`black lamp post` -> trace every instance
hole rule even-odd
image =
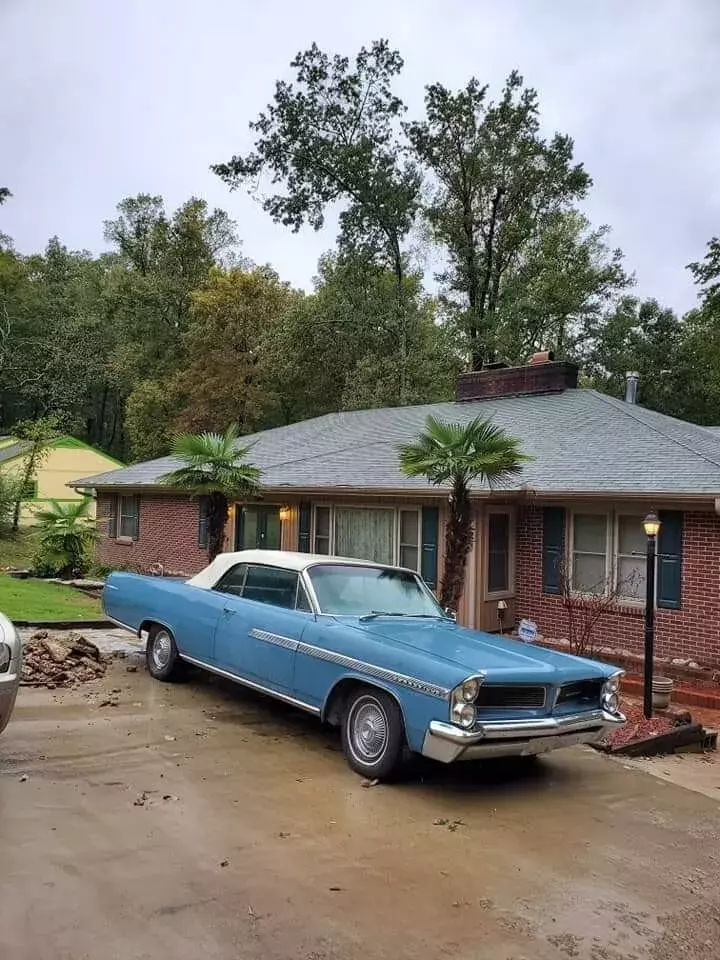
[[[646,596],[644,646],[644,714],[647,719],[652,718],[652,692],[654,645],[655,578],[656,554],[656,543],[661,524],[656,512],[652,511],[643,519],[642,525],[647,538],[646,553]]]

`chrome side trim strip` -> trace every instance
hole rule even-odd
[[[298,641],[287,637],[256,628],[249,629],[249,636],[259,640],[291,650],[296,651],[298,647]]]
[[[372,677],[394,683],[439,699],[448,699],[451,690],[427,682],[358,660],[354,658],[305,643],[301,641],[297,647],[297,652],[360,672]]]
[[[136,637],[139,636],[139,631],[132,627],[117,619],[105,614],[107,620],[113,623],[117,626],[130,632],[134,634]]]
[[[255,691],[263,693],[290,705],[297,707],[317,716],[321,713],[320,708],[299,700],[295,698],[241,677],[222,669],[208,664],[185,654],[180,654],[181,659],[196,666],[237,683]]]

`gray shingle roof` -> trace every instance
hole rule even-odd
[[[0,463],[8,461],[23,454],[29,445],[25,442],[17,441],[4,447],[0,448]]]
[[[521,441],[522,450],[534,458],[506,489],[528,488],[539,493],[674,494],[720,496],[720,440],[706,429],[588,390],[576,389],[553,395],[511,397],[459,403],[453,402],[428,405],[336,413],[265,431],[242,439],[253,446],[248,459],[262,470],[262,485],[267,489],[349,489],[415,491],[428,490],[427,480],[403,477],[398,464],[398,446],[416,438],[429,413],[444,421],[468,422],[476,417],[488,418]],[[112,488],[153,486],[179,464],[170,457],[134,465],[74,482],[79,486]]]

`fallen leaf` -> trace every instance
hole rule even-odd
[[[144,790],[133,802],[133,806],[144,806],[147,799],[147,794]]]
[[[369,788],[374,787],[379,784],[380,780],[376,778],[371,780],[367,779],[362,781],[361,786],[364,788]]]
[[[175,801],[179,799],[177,796],[169,794],[165,794],[167,795],[163,795],[163,800],[168,801]]]
[[[229,864],[229,860],[227,859],[221,860],[219,865],[222,867],[227,867]]]
[[[445,818],[438,818],[434,820],[433,821],[433,825],[440,825],[444,826],[448,824],[450,822]]]
[[[171,742],[176,741],[176,737],[171,735],[165,735],[164,738],[167,741]]]
[[[284,839],[290,837],[290,833],[288,832],[280,832],[277,837]]]
[[[29,775],[23,774],[18,778],[19,782],[25,782],[28,780],[28,776]]]

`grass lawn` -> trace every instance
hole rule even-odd
[[[55,620],[95,620],[104,618],[99,601],[88,597],[76,589],[58,584],[48,583],[41,580],[17,580],[5,575],[0,575],[0,610],[12,620],[50,621]]]
[[[38,529],[34,527],[21,527],[17,534],[7,533],[0,537],[0,569],[10,567],[25,569],[29,568],[38,543]]]

